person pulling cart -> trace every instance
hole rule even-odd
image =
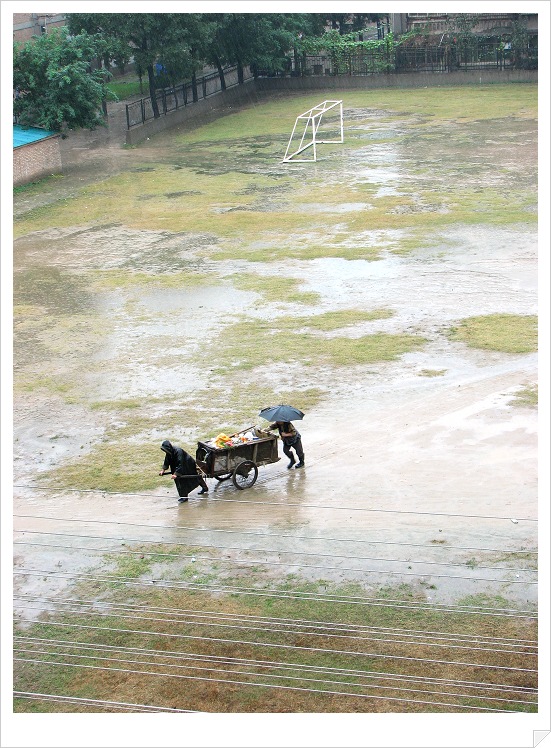
[[[166,475],[170,470],[171,476],[175,483],[179,498],[180,503],[187,502],[189,492],[200,485],[201,489],[198,494],[208,493],[208,487],[203,477],[198,471],[195,460],[186,451],[179,447],[173,445],[168,439],[162,442],[161,449],[165,454],[165,459],[159,476]]]

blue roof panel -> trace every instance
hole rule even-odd
[[[14,148],[41,140],[56,134],[56,132],[32,127],[24,129],[21,125],[13,125],[13,146]]]

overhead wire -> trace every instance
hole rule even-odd
[[[361,694],[324,689],[313,689],[295,686],[286,686],[282,684],[250,683],[252,682],[232,679],[220,679],[186,675],[178,673],[161,673],[123,668],[105,668],[97,666],[72,663],[59,663],[37,659],[13,658],[17,660],[22,659],[26,662],[31,662],[35,664],[48,664],[55,667],[68,667],[137,674],[140,675],[161,676],[165,678],[173,678],[241,685],[273,689],[279,689],[312,693],[319,695],[333,695],[353,697],[361,699],[374,699],[412,703],[412,700],[380,695]],[[420,700],[416,699],[415,703],[436,706],[451,707],[455,709],[463,709],[495,712],[512,711],[474,705],[464,705]]]
[[[303,568],[343,571],[359,572],[365,574],[376,574],[406,576],[426,576],[437,579],[457,579],[474,582],[479,581],[512,584],[536,585],[537,581],[501,579],[488,577],[474,577],[460,575],[438,574],[433,572],[395,571],[387,569],[364,569],[356,567],[348,567],[295,563],[294,566],[299,566]],[[195,560],[212,561],[219,563],[227,563],[243,565],[266,565],[274,567],[281,566],[289,567],[288,563],[277,561],[266,561],[262,559],[248,559],[240,558],[228,559],[220,557],[214,557],[195,555]],[[109,552],[109,549],[97,549],[103,552]]]
[[[261,533],[256,531],[198,527],[179,525],[153,525],[141,523],[132,523],[115,520],[103,520],[80,518],[55,517],[38,515],[25,515],[15,514],[14,517],[23,518],[48,519],[46,520],[92,524],[109,524],[124,525],[132,527],[142,527],[150,529],[165,529],[173,532],[183,530],[197,532],[249,535],[260,537],[279,538],[288,538],[296,540],[311,540],[325,542],[346,542],[379,545],[395,545],[407,547],[415,547],[428,548],[436,550],[470,550],[474,551],[516,554],[520,553],[534,555],[538,554],[538,550],[516,549],[501,549],[467,546],[456,546],[447,544],[421,544],[402,542],[380,541],[363,538],[339,538],[324,536],[318,536],[296,535],[288,533]],[[49,533],[44,531],[22,530],[15,530],[19,532],[75,536],[70,533]],[[148,540],[120,537],[110,538],[123,541],[148,542],[156,542]],[[83,535],[75,537],[101,538],[106,536],[94,536]],[[186,545],[182,543],[172,543],[175,544]]]
[[[466,564],[432,561],[423,561],[407,559],[391,559],[383,557],[359,556],[353,556],[334,554],[272,549],[252,548],[244,548],[240,546],[218,546],[213,544],[199,543],[178,543],[168,542],[169,545],[173,545],[189,547],[208,548],[225,551],[230,550],[235,550],[249,553],[253,552],[303,556],[310,557],[318,557],[359,561],[382,561],[392,563],[402,563],[464,568]],[[26,545],[38,547],[96,551],[107,553],[112,552],[113,548],[92,548],[88,546],[79,546],[48,543],[37,543],[25,540],[13,541],[13,545]],[[476,564],[476,569],[499,571],[536,573],[538,570],[525,567],[499,567]],[[62,533],[40,533],[40,531],[19,531],[18,532],[37,534],[60,535],[66,537],[74,537],[90,539],[112,540],[112,538],[101,536],[82,536],[66,535]],[[159,556],[182,558],[182,554],[160,552],[153,550],[152,554]],[[136,542],[150,544],[158,542],[153,540],[142,540],[128,538],[124,542]],[[121,550],[117,548],[117,553],[129,555],[143,553],[144,551]],[[320,568],[310,566],[309,568]]]
[[[452,610],[451,610],[442,606],[427,605],[424,609],[432,609],[444,611],[449,612],[454,612],[473,613],[477,612],[480,613],[480,611],[473,607],[467,606],[452,606]],[[208,546],[209,547],[216,548],[220,550],[240,550],[247,551],[269,553],[282,553],[277,551],[273,551],[270,549],[243,549],[240,547],[237,548],[225,546],[217,546],[213,544]],[[338,599],[338,596],[336,595],[327,596],[317,595],[316,598],[321,601],[325,600],[333,602],[336,601],[344,603],[348,602],[352,602],[357,605],[357,600],[346,600]],[[529,704],[533,702],[524,702],[519,699],[504,699],[498,696],[483,696],[480,698],[488,699],[494,701],[503,701],[519,703],[524,703]],[[222,642],[241,643],[245,644],[262,646],[263,644],[266,646],[270,646],[270,644],[259,643],[253,642],[235,642],[235,640],[225,640],[217,638],[212,641],[218,642]],[[479,663],[455,663],[459,666],[470,667],[491,667],[489,668],[502,667],[500,666],[486,666]],[[437,695],[458,697],[458,693],[451,693],[444,691],[429,691],[430,695]],[[190,588],[201,589],[205,590],[206,589],[212,590],[212,587],[208,588],[204,585],[185,585],[184,589],[185,588],[190,589]],[[258,594],[258,590],[243,590],[242,588],[238,590],[239,594]],[[359,560],[380,560],[384,561],[395,562],[399,560],[393,559],[374,559],[371,557],[369,557],[358,559]],[[298,555],[319,556],[319,557],[331,554],[325,554],[305,553],[303,554],[296,554]],[[416,660],[416,661],[420,659],[424,662],[436,662],[433,660],[428,660],[425,658],[402,658],[405,659],[412,659]],[[521,668],[504,668],[510,670],[519,670],[523,672],[531,672],[527,669]],[[439,646],[455,646],[453,645],[448,645],[429,642],[428,645]],[[241,675],[246,675],[251,677],[257,674],[253,673],[244,673],[240,671],[237,673]],[[342,681],[330,681],[326,679],[324,681],[320,681],[326,684],[329,683],[339,683]],[[503,569],[498,567],[500,571],[520,571],[520,569]],[[365,654],[365,656],[369,656],[369,653],[357,653],[351,652],[346,654],[352,655],[359,654]],[[381,686],[389,690],[400,690],[397,688],[385,686]],[[312,599],[311,595],[306,596],[300,596],[300,599]],[[523,611],[529,614],[529,617],[534,617],[534,613],[531,611]],[[125,524],[129,525],[138,526],[137,523],[115,523],[118,524]],[[92,549],[86,548],[82,550],[101,550],[104,552],[109,549]],[[408,689],[408,693],[409,692],[413,693],[419,691],[419,689]],[[241,626],[237,626],[237,628],[250,630],[252,627],[245,627]],[[404,643],[423,644],[423,642],[396,642],[399,643]],[[189,528],[193,530],[204,531],[208,531],[201,528]],[[209,561],[214,560],[210,557],[202,557],[200,558]],[[369,602],[361,601],[365,604],[377,604],[372,600]],[[221,624],[217,623],[213,625],[220,625],[228,628],[228,623]],[[523,617],[525,616],[518,615],[518,611],[515,611],[514,617]],[[38,570],[24,570],[24,573],[30,571],[30,573],[34,573]],[[394,607],[387,602],[385,603],[378,603],[380,604],[384,604],[388,607]],[[203,637],[184,637],[187,638],[196,638],[204,640],[206,639]],[[495,687],[491,686],[485,686],[485,688],[492,688],[494,692],[496,691]],[[253,533],[249,532],[246,534],[265,535],[262,533]],[[46,572],[54,576],[59,576],[59,573],[54,573]],[[446,566],[451,566],[454,564],[447,564],[443,563],[439,565]],[[156,526],[146,525],[139,525],[150,528]],[[493,610],[506,611],[509,609],[499,609],[497,608]],[[451,575],[439,575],[441,576],[455,578]],[[289,593],[285,593],[287,594],[281,595],[287,598],[289,597]],[[457,647],[455,648],[473,649],[469,647]],[[141,632],[139,633],[147,634],[151,635],[151,632]],[[351,558],[343,555],[344,556],[337,556],[340,558]],[[479,647],[480,650],[487,651],[484,647]],[[400,603],[406,602],[410,603],[410,601],[396,601]],[[235,673],[235,669],[231,671],[223,671],[226,672]],[[28,543],[30,545],[34,545],[36,546],[41,544]],[[317,540],[326,540],[323,538],[314,538]],[[128,578],[124,579],[124,583],[128,583]],[[120,630],[124,631],[124,629],[112,629],[120,632]],[[349,684],[356,688],[358,684]],[[151,541],[143,540],[145,541],[137,541],[140,542],[155,542]],[[416,563],[423,564],[423,562],[410,562],[408,563]],[[351,569],[358,572],[363,570],[357,569]],[[424,692],[422,688],[420,692],[427,693],[426,689],[424,690]],[[310,650],[314,650],[317,648],[304,648]],[[210,671],[216,672],[216,669],[211,668]],[[69,549],[74,549],[74,546],[68,546]],[[304,633],[306,632],[298,632],[287,632],[290,633]],[[371,656],[378,656],[378,654],[372,653]],[[342,567],[334,567],[340,570],[342,570]],[[84,627],[87,628],[101,628],[99,627]],[[346,539],[348,542],[354,542],[352,538],[350,541]],[[432,563],[437,566],[438,562],[433,562]],[[302,678],[296,680],[300,680],[304,681],[306,679]],[[79,613],[82,611],[70,611],[73,612]],[[211,638],[207,638],[206,641],[211,641]],[[150,616],[149,618],[143,620],[152,620]],[[327,636],[327,634],[319,634],[322,636]],[[126,616],[119,616],[117,617],[126,618]],[[205,544],[201,544],[201,547],[205,547]],[[484,614],[488,614],[488,611],[484,611]],[[164,635],[159,632],[156,633],[159,635]],[[329,636],[335,636],[335,634],[329,634]],[[265,684],[254,684],[257,685],[262,686]],[[100,536],[100,539],[107,539],[105,538]],[[375,641],[382,641],[379,639],[375,639]],[[286,676],[279,676],[280,678],[284,678]],[[395,658],[398,656],[389,655]],[[432,701],[427,703],[435,704]],[[65,517],[62,521],[67,521]],[[370,542],[368,541],[362,540],[362,542]],[[177,554],[170,554],[173,558],[173,556]],[[38,573],[43,573],[41,569]],[[116,659],[120,662],[120,657]],[[268,677],[273,677],[271,673]],[[318,689],[314,691],[318,694]],[[56,547],[65,547],[63,546],[53,546]],[[519,693],[518,689],[514,692]],[[46,517],[45,519],[54,519]],[[126,539],[128,543],[131,540]],[[226,680],[220,682],[227,682],[227,678]],[[417,546],[419,544],[411,544]],[[514,553],[518,551],[510,551]],[[355,561],[358,557],[354,557]],[[420,606],[412,606],[418,608]],[[233,624],[230,628],[234,628]],[[401,634],[406,636],[409,634]],[[491,567],[483,567],[486,568],[493,568]],[[283,646],[290,646],[288,645],[280,645]],[[295,539],[297,537],[291,536]],[[169,554],[162,554],[168,556]],[[333,557],[336,555],[332,553]],[[328,567],[321,567],[325,569]],[[168,585],[172,587],[175,585]],[[135,633],[132,629],[131,632]],[[501,711],[499,710],[492,710],[495,711]],[[62,535],[60,532],[58,535]],[[111,540],[109,537],[107,540]],[[532,571],[531,569],[526,571]],[[500,581],[499,579],[494,581]],[[215,589],[221,589],[219,587]],[[408,607],[412,607],[410,604]],[[104,613],[99,615],[105,615]],[[312,633],[311,631],[306,633]],[[339,633],[337,636],[341,636]],[[350,638],[349,636],[344,638]],[[446,662],[445,660],[440,662]],[[267,665],[266,667],[272,667]],[[199,669],[205,669],[204,667]],[[208,680],[212,680],[210,677]],[[452,686],[453,688],[458,686]],[[298,690],[304,690],[303,688]],[[349,694],[352,696],[355,694]],[[162,620],[167,620],[165,619],[159,619]],[[82,520],[85,522],[87,520]],[[137,616],[132,616],[135,618]],[[499,646],[504,646],[500,644]],[[49,654],[51,657],[51,652]],[[286,553],[284,550],[283,553]],[[106,522],[103,524],[107,524]],[[189,546],[190,544],[186,544]],[[227,618],[223,620],[227,620]],[[291,553],[293,552],[286,552]]]
[[[209,502],[248,504],[257,506],[275,506],[296,507],[302,509],[312,508],[345,511],[351,511],[393,514],[402,514],[424,516],[432,516],[471,519],[505,520],[510,521],[511,517],[490,515],[465,514],[438,512],[430,512],[410,510],[399,510],[363,507],[344,506],[340,504],[332,506],[315,504],[284,502],[286,503],[254,500],[228,499],[219,499],[209,495]],[[77,489],[66,489],[77,491],[81,493],[100,493],[106,495],[141,496],[151,498],[167,498],[148,494],[144,494],[128,492],[118,492],[86,489],[81,491]],[[55,490],[50,488],[29,486],[13,486],[15,487],[42,490]],[[517,521],[538,522],[537,518],[516,517]]]
[[[180,709],[162,706],[147,705],[88,698],[76,697],[66,695],[37,693],[33,692],[19,691],[13,690],[13,697],[18,698],[32,700],[39,700],[85,706],[104,706],[105,708],[116,709],[120,711],[159,712],[198,713],[191,710]]]
[[[428,637],[442,640],[490,644],[495,647],[499,646],[532,645],[537,649],[537,640],[517,639],[468,634],[387,627],[322,621],[242,614],[228,614],[217,611],[179,608],[163,608],[146,604],[119,603],[96,600],[86,600],[71,598],[49,598],[42,595],[30,594],[16,594],[14,599],[33,600],[65,605],[72,604],[130,611],[146,611],[152,613],[165,613],[171,615],[190,615],[196,617],[213,617],[228,618],[232,620],[243,620],[247,622],[261,622],[268,625],[293,626],[297,625],[325,631],[334,629],[340,632],[349,632],[366,631],[390,635],[396,634],[415,637],[423,635]]]
[[[523,619],[533,619],[538,616],[535,611],[496,608],[492,609],[424,602],[416,604],[411,601],[340,595],[329,593],[311,593],[302,591],[298,594],[291,590],[286,591],[254,588],[218,584],[214,586],[201,583],[188,582],[170,583],[160,579],[131,581],[129,577],[113,575],[101,575],[79,572],[60,572],[41,569],[30,569],[23,568],[14,570],[13,575],[33,576],[50,576],[112,582],[115,581],[128,586],[152,586],[157,588],[201,590],[211,592],[227,592],[237,594],[288,599],[309,600],[354,605],[371,605],[377,607],[389,607],[470,615],[481,615],[497,617],[509,617]]]
[[[140,616],[134,610],[132,615],[124,615],[120,612],[100,611],[93,610],[89,606],[81,609],[64,609],[63,613],[72,613],[81,614],[86,611],[87,616],[115,618],[126,620],[185,624],[192,623],[197,626],[202,626],[231,629],[237,629],[241,631],[254,631],[267,632],[266,627],[262,627],[246,625],[236,625],[232,623],[220,623],[213,620],[213,616],[200,616],[196,614],[190,614],[189,619],[208,618],[206,622],[202,620],[181,620],[173,618],[158,618],[151,616]],[[473,651],[488,652],[496,655],[496,650],[490,647],[464,646],[460,644],[442,643],[435,641],[430,642],[417,640],[411,641],[400,639],[385,640],[385,639],[338,633],[328,633],[306,630],[292,630],[288,631],[281,628],[277,629],[277,623],[271,622],[271,628],[268,633],[284,634],[301,636],[306,634],[312,637],[335,638],[373,643],[378,641],[388,645],[405,644],[418,646],[435,647]],[[537,656],[537,652],[525,651],[518,652],[508,649],[500,649],[499,654],[511,654],[524,657]],[[32,610],[42,609],[41,606],[28,604],[21,607]],[[405,634],[393,634],[396,636]],[[385,636],[390,636],[387,632]]]
[[[435,664],[450,665],[458,667],[467,667],[514,672],[535,673],[536,669],[478,663],[410,657],[402,655],[396,655],[356,651],[358,650],[342,650],[330,648],[310,647],[272,642],[262,642],[246,640],[238,640],[219,637],[204,637],[195,635],[154,631],[148,630],[95,626],[87,624],[66,623],[57,621],[49,621],[44,625],[56,627],[101,631],[106,631],[129,634],[202,641],[215,642],[224,644],[241,645],[279,649],[285,649],[360,657],[368,657]],[[26,619],[44,624],[45,622],[38,619]]]
[[[385,671],[362,670],[338,667],[315,665],[310,665],[303,662],[296,663],[273,660],[259,660],[247,658],[240,658],[203,653],[168,650],[161,651],[150,648],[103,644],[96,644],[85,642],[72,642],[67,640],[51,639],[46,639],[38,637],[14,636],[15,641],[27,642],[58,646],[75,649],[113,651],[134,654],[144,654],[158,658],[171,659],[192,659],[200,661],[217,662],[224,664],[235,664],[263,668],[301,670],[314,673],[322,673],[351,675],[377,679],[401,681],[416,683],[442,684],[447,687],[470,688],[476,690],[488,690],[509,691],[528,694],[537,692],[537,688],[507,684],[475,681],[468,681],[449,678],[436,678],[423,675],[389,673]]]
[[[17,649],[16,651],[21,654],[28,653],[38,655],[71,657],[77,659],[96,660],[136,665],[194,670],[202,672],[226,673],[236,675],[268,678],[309,683],[321,683],[325,685],[338,685],[351,688],[357,688],[404,692],[427,695],[452,696],[459,698],[472,698],[471,694],[436,691],[381,685],[374,686],[370,684],[338,680],[311,678],[303,676],[295,676],[287,674],[282,675],[275,673],[257,673],[241,670],[221,668],[204,667],[196,665],[187,665],[136,660],[95,654],[72,654],[64,652],[52,652],[47,650]],[[498,701],[515,704],[534,705],[535,701],[481,695],[477,694],[477,700]],[[74,663],[45,661],[49,664],[62,665],[71,665]],[[15,658],[25,663],[26,658]],[[106,667],[105,670],[110,671],[112,667]]]

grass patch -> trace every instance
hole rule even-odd
[[[510,401],[511,405],[519,407],[537,408],[538,402],[538,387],[538,384],[528,385],[514,394],[514,399]]]
[[[161,486],[164,479],[157,476],[162,462],[159,445],[149,442],[134,444],[129,449],[128,440],[112,443],[100,443],[94,446],[89,453],[81,455],[78,460],[58,466],[55,470],[46,472],[40,479],[45,485],[55,485],[61,488],[75,488],[83,490],[94,490],[110,492],[131,493],[152,490]],[[136,468],[137,459],[144,466],[150,466],[150,470]]]
[[[113,400],[92,402],[89,406],[91,410],[107,410],[105,411],[134,410],[139,409],[143,407],[143,401],[140,399],[122,399],[118,400]]]
[[[376,309],[371,311],[357,310],[341,310],[313,315],[309,317],[297,317],[296,321],[298,325],[304,325],[315,330],[326,331],[332,331],[363,322],[387,319],[393,316],[393,311],[389,309]]]
[[[268,321],[243,320],[227,327],[216,345],[217,355],[217,372],[224,373],[237,369],[249,370],[272,361],[275,353],[281,361],[301,363],[307,366],[344,366],[374,363],[395,360],[405,353],[417,349],[426,343],[426,339],[416,335],[375,333],[357,338],[339,337],[321,337],[305,332],[292,331],[291,326],[296,329],[297,322],[296,318],[278,318]],[[307,318],[308,325],[312,318]]]
[[[435,377],[443,376],[447,373],[447,369],[442,369],[438,370],[434,369],[423,369],[418,373],[420,377],[421,376],[430,378]]]
[[[326,236],[324,241],[320,233],[320,243],[301,245],[295,234],[292,246],[286,243],[282,246],[280,241],[277,245],[270,243],[266,236],[264,245],[261,249],[255,246],[231,245],[225,248],[217,249],[209,255],[214,260],[238,259],[258,263],[277,262],[293,260],[305,261],[322,258],[330,258],[334,257],[349,260],[359,260],[374,261],[380,258],[383,247],[364,246],[360,243],[350,247],[344,243],[340,244],[328,241]]]
[[[139,79],[135,80],[122,80],[112,79],[106,86],[107,90],[111,93],[116,96],[118,100],[122,100],[133,97],[141,97],[147,95],[147,86],[141,85]]]
[[[107,572],[111,575],[133,579],[137,579],[150,573],[154,564],[159,563],[165,564],[175,561],[184,561],[192,557],[192,552],[186,548],[176,548],[170,545],[154,543],[148,544],[128,545],[123,553],[105,555],[105,561],[113,567]],[[118,586],[123,587],[124,583],[116,582]]]
[[[240,289],[248,291],[253,291],[263,296],[264,300],[270,302],[316,304],[320,298],[318,293],[310,292],[302,292],[297,289],[303,283],[298,279],[290,277],[272,276],[265,276],[249,273],[241,273],[231,277],[233,284]]]
[[[59,174],[47,176],[39,180],[33,181],[26,184],[17,186],[13,188],[13,196],[23,194],[29,195],[36,194],[40,194],[49,188],[57,181],[63,179],[63,175]]]
[[[91,272],[90,290],[97,292],[128,288],[129,289],[144,288],[165,289],[195,287],[203,285],[211,285],[222,282],[217,279],[206,278],[203,273],[191,270],[187,271],[173,271],[169,273],[162,273],[122,270],[114,269],[96,270]]]
[[[492,314],[472,317],[464,320],[458,325],[449,329],[448,336],[451,340],[464,342],[470,347],[501,352],[518,354],[534,352],[537,350],[537,317],[533,315]]]

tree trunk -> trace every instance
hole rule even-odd
[[[192,75],[191,83],[192,91],[192,98],[193,102],[197,102],[198,100],[197,79],[195,71],[194,71]]]
[[[222,65],[218,56],[215,56],[214,59],[215,64],[217,68],[220,80],[221,90],[224,91],[226,90],[226,85],[225,78]]]
[[[240,85],[244,84],[244,74],[243,65],[241,61],[237,59],[237,64],[238,84]]]
[[[149,89],[151,101],[152,108],[155,119],[160,117],[159,109],[156,98],[156,92],[154,71],[153,64],[147,66],[147,71],[149,83]]]
[[[297,77],[300,73],[300,58],[298,50],[295,46],[293,49],[294,65],[294,73]]]

